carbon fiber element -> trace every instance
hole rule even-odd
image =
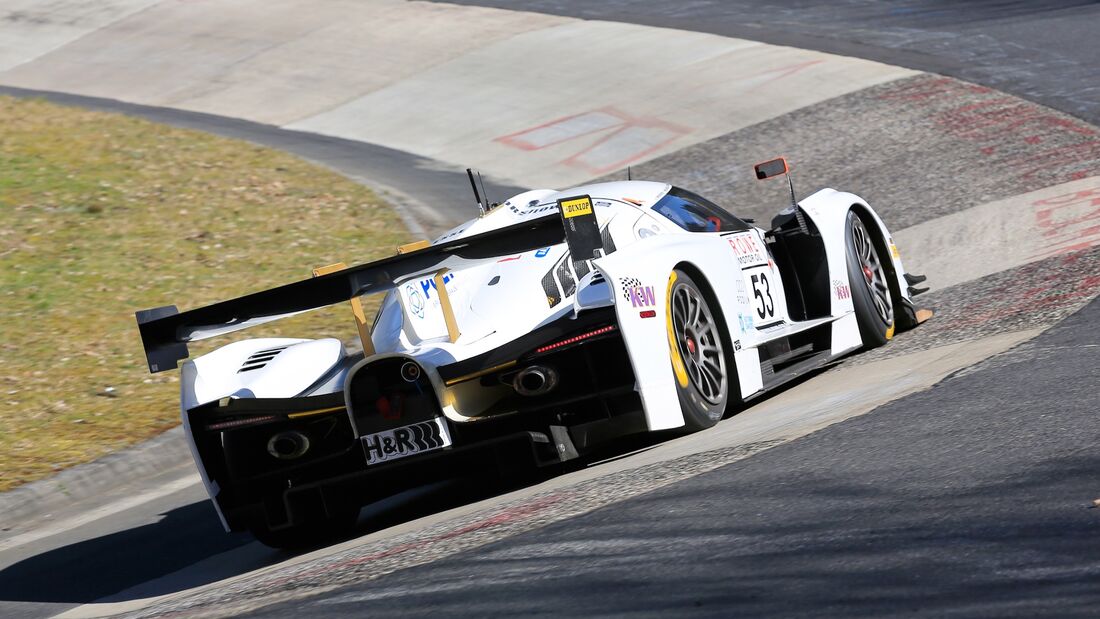
[[[602,244],[605,254],[610,254],[616,251],[616,247],[609,231],[609,226],[605,226],[601,231],[601,236]]]
[[[549,306],[553,307],[560,303],[562,297],[559,289],[554,277],[554,270],[553,268],[542,277],[541,282]]]
[[[569,264],[568,255],[557,265],[555,270],[558,279],[561,283],[563,294],[563,298],[571,296],[576,292],[576,283],[573,277]]]

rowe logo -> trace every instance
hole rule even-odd
[[[438,419],[421,422],[390,430],[364,436],[361,439],[369,464],[374,464],[415,454],[445,447],[451,444],[450,438]]]

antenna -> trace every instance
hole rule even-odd
[[[481,186],[481,194],[484,199],[485,203],[485,212],[489,211],[492,207],[488,197],[480,171],[478,171],[477,176],[479,182]]]
[[[632,180],[632,178],[631,167],[629,166],[628,165],[627,170],[628,181]]]
[[[485,205],[483,204],[481,195],[479,194],[477,186],[475,182],[473,173],[471,169],[467,167],[466,171],[479,209],[480,216],[484,215],[486,211]]]
[[[796,197],[795,191],[793,185],[793,181],[788,170],[785,175],[787,178],[789,186],[791,201],[792,206],[797,210],[798,204]]]

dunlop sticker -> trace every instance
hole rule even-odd
[[[569,218],[593,213],[592,204],[588,197],[582,197],[580,198],[571,199],[561,201],[561,206],[564,217]]]

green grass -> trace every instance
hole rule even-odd
[[[183,310],[310,276],[312,267],[341,261],[353,264],[386,256],[409,237],[395,214],[375,194],[343,177],[280,152],[246,143],[120,116],[65,107],[41,101],[0,97],[0,491],[139,442],[178,423],[178,372],[148,374],[134,318],[135,310],[176,303]],[[355,331],[347,306],[336,306],[237,334],[240,338],[272,335],[354,337]],[[222,338],[192,350],[193,356],[233,340]]]

